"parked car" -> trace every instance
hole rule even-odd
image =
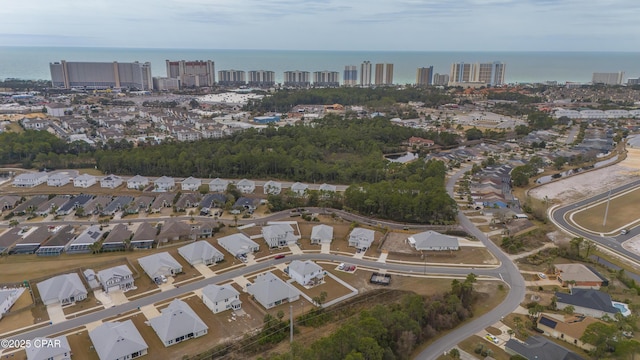
[[[546,275],[543,273],[538,273],[538,277],[541,279],[546,279]]]
[[[489,334],[488,334],[484,337],[488,340],[494,343],[494,344],[498,344],[499,342],[498,338],[496,336]]]
[[[623,229],[620,231],[620,235],[627,235],[629,232],[629,230],[627,229]]]
[[[276,259],[281,259],[285,257],[285,255],[281,254],[277,255],[273,258]]]

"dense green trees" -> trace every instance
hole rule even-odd
[[[6,164],[21,163],[30,166],[31,161],[35,160],[37,155],[42,154],[54,154],[52,155],[64,154],[68,149],[67,144],[62,140],[58,138],[54,135],[45,131],[38,131],[28,130],[21,133],[6,132],[0,133],[0,164]]]

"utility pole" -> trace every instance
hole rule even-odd
[[[609,207],[611,196],[611,190],[610,188],[608,195],[607,203],[606,205],[604,217],[603,224],[603,229],[606,225],[606,222],[608,214]]]

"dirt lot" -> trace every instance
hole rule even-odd
[[[63,307],[63,312],[69,319],[69,315],[78,312],[83,312],[82,315],[89,313],[105,309],[98,303],[93,292],[91,291],[87,294],[87,299],[77,302],[73,305]]]
[[[67,335],[67,339],[71,348],[73,354],[82,355],[82,358],[88,360],[99,360],[98,354],[93,347],[93,345],[87,331],[80,332],[75,332]]]
[[[399,254],[389,253],[387,259],[390,260],[405,262],[422,262],[439,264],[444,263],[469,264],[480,264],[485,265],[498,263],[497,259],[485,248],[479,247],[460,247],[460,250],[456,251],[450,251],[438,252],[432,251],[428,252],[424,252],[424,258],[420,255]]]
[[[637,213],[638,203],[640,203],[640,188],[630,192],[622,196],[612,198],[609,205],[606,226],[602,226],[607,205],[606,201],[590,208],[580,211],[574,213],[573,218],[574,222],[583,227],[592,231],[601,232],[611,232],[628,225],[640,221],[639,216]]]

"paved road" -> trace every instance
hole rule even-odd
[[[346,262],[356,265],[407,273],[466,276],[470,271],[465,268],[432,267],[419,265],[405,265],[392,263],[388,264],[369,260],[364,260],[340,255],[322,254],[301,254],[299,255],[289,255],[282,259],[272,259],[221,274],[216,276],[180,286],[180,287],[134,300],[124,304],[92,313],[76,317],[63,322],[29,331],[10,338],[15,339],[32,339],[36,337],[47,337],[59,333],[68,331],[85,325],[89,323],[116,316],[143,306],[174,298],[211,284],[215,284],[230,280],[235,277],[267,269],[274,265],[295,260],[313,260],[332,261],[337,263]],[[500,277],[498,269],[475,269],[474,274],[495,277]]]
[[[568,213],[598,201],[606,199],[609,195],[609,190],[598,195],[567,205],[550,209],[550,218],[556,225],[569,234],[591,240],[599,244],[636,261],[640,261],[640,256],[623,248],[622,243],[637,235],[637,228],[632,230],[629,234],[610,237],[604,237],[592,232],[585,231],[576,227],[566,220]],[[611,190],[612,197],[620,193],[631,189],[640,186],[640,180],[637,180]]]
[[[520,304],[524,299],[526,289],[524,280],[517,267],[505,253],[482,233],[461,211],[458,216],[459,224],[470,234],[481,240],[485,245],[489,251],[493,253],[501,263],[501,266],[491,271],[497,271],[500,277],[504,279],[505,283],[510,287],[508,295],[500,305],[481,316],[462,326],[457,328],[434,342],[415,358],[425,360],[437,359],[440,355],[449,350],[462,341],[487,327],[492,325],[497,322],[503,317],[513,312]],[[456,182],[464,173],[467,169],[462,169],[447,181],[447,192],[454,199],[453,188]],[[473,269],[473,273],[479,273],[479,271]]]

